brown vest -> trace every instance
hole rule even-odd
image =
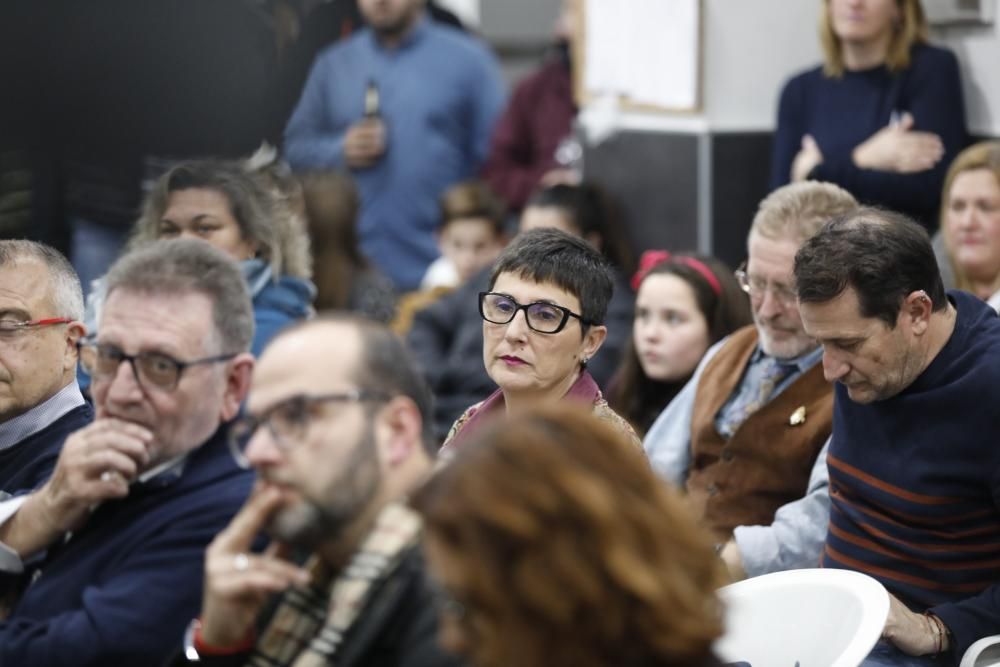
[[[716,430],[714,421],[721,408],[738,387],[758,340],[756,328],[751,325],[736,332],[706,365],[698,383],[692,416],[691,461],[687,485],[689,503],[706,526],[715,531],[720,542],[728,538],[734,527],[742,525],[770,525],[778,508],[805,495],[812,466],[832,429],[833,392],[830,384],[824,380],[821,362],[813,367],[756,412],[749,416],[727,442]],[[802,414],[804,407],[804,422],[793,424]]]

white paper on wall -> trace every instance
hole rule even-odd
[[[632,103],[670,109],[694,109],[698,103],[699,54],[700,44],[700,0],[585,0],[585,64],[584,89],[589,96],[620,95]]]

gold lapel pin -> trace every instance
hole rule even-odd
[[[804,424],[806,420],[806,408],[804,405],[799,407],[789,416],[789,425],[794,426],[798,426]]]

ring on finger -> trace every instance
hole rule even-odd
[[[236,571],[244,571],[248,569],[249,565],[249,557],[244,553],[238,553],[234,558],[233,566]]]
[[[122,475],[118,471],[112,470],[106,470],[101,473],[100,477],[100,481],[104,482],[119,481],[124,479]]]

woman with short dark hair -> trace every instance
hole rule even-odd
[[[488,289],[479,295],[479,311],[483,321],[483,359],[488,375],[500,388],[490,397],[468,409],[455,423],[443,446],[447,450],[458,446],[495,414],[515,414],[530,406],[567,399],[589,404],[598,416],[612,423],[639,447],[639,442],[631,426],[609,407],[596,383],[586,369],[589,360],[601,346],[607,334],[604,322],[613,287],[608,263],[594,247],[577,236],[549,227],[523,232],[501,254],[494,265]]]

